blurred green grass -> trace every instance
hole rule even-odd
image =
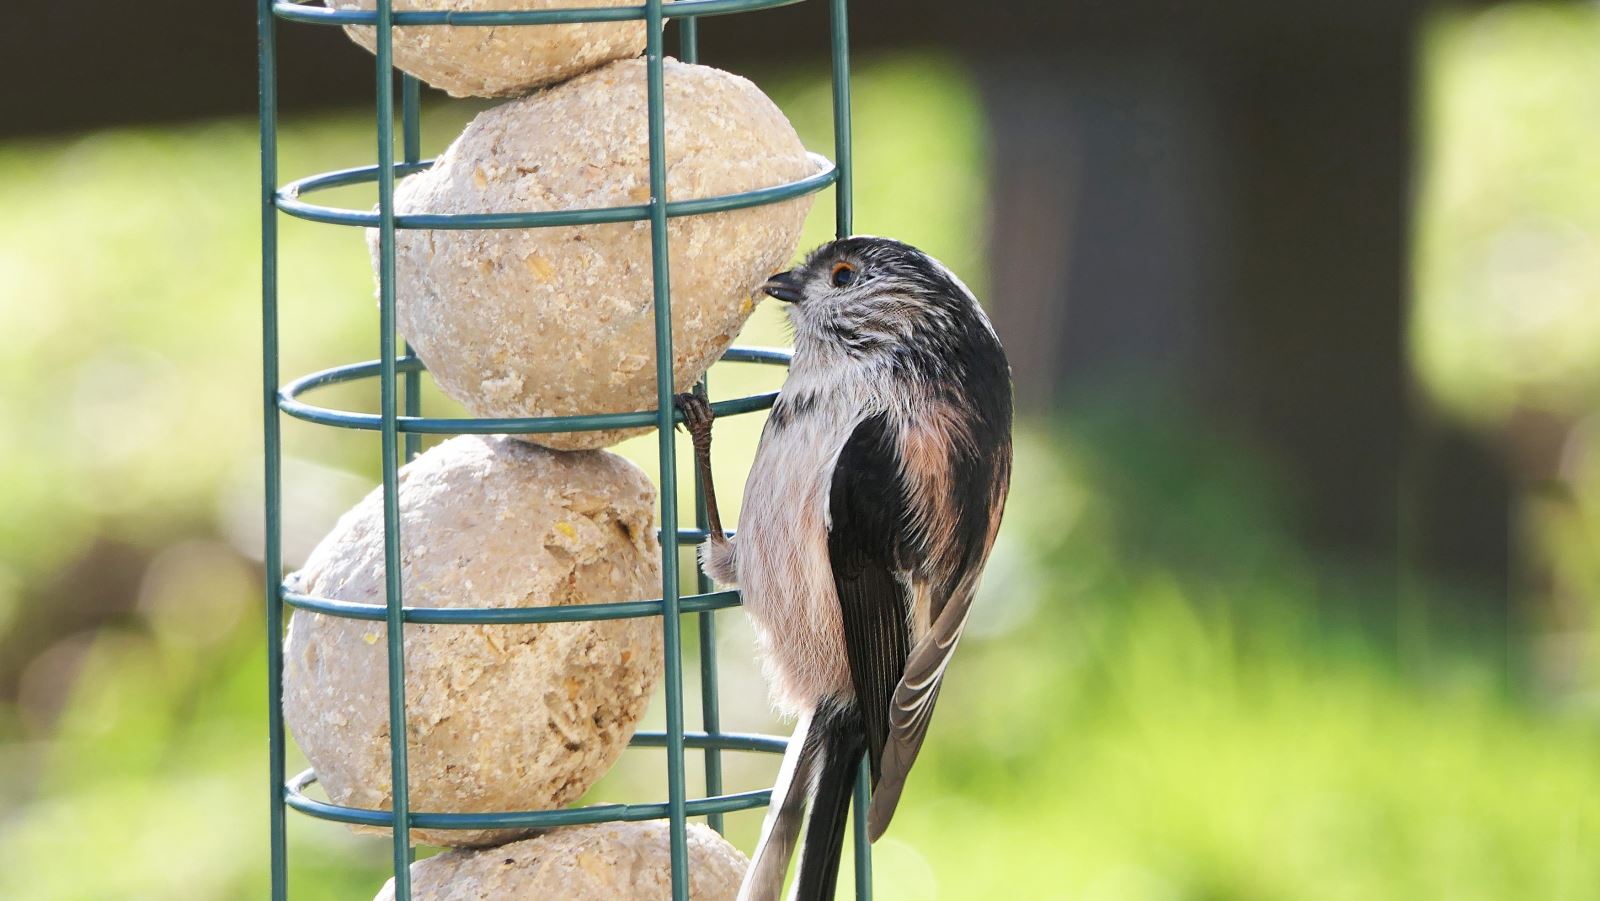
[[[1013,502],[979,608],[896,827],[877,849],[880,898],[1265,899],[1580,899],[1600,896],[1600,739],[1592,719],[1507,698],[1492,664],[1462,655],[1442,678],[1406,672],[1388,636],[1340,610],[1390,605],[1308,559],[1285,537],[1273,492],[1241,449],[1216,444],[1203,426],[1107,399],[1104,409],[1024,426]],[[263,898],[266,854],[265,702],[256,563],[259,432],[254,126],[245,121],[0,146],[0,280],[10,288],[0,322],[12,350],[0,362],[0,642],[16,665],[15,698],[0,711],[0,897],[38,899]],[[857,78],[858,227],[925,245],[982,290],[983,138],[975,91],[957,63],[939,56],[866,60]],[[287,221],[282,232],[285,375],[376,355],[371,279],[359,234]],[[287,429],[291,557],[373,483],[376,447],[370,436]],[[293,898],[366,898],[382,883],[387,844],[291,815]],[[354,114],[288,122],[282,145],[285,177],[366,161],[367,122]],[[722,615],[727,723],[771,728],[738,614]],[[815,150],[828,149],[827,86],[804,73],[760,77]],[[1429,305],[1451,303],[1456,251],[1434,222],[1453,213],[1423,216]],[[1447,22],[1431,52],[1441,70],[1476,85],[1470,20]],[[719,469],[741,472],[759,425],[731,420],[719,427]],[[659,795],[658,757],[647,755],[598,793]],[[1504,378],[1464,364],[1424,369],[1435,391],[1476,402],[1487,389],[1457,387],[1456,378]],[[465,106],[430,108],[425,145],[436,150],[460,128]],[[717,394],[774,384],[777,374],[724,366],[713,376]],[[770,782],[773,760],[730,760],[738,788]],[[783,328],[767,303],[745,334],[750,343],[781,343]],[[1555,36],[1550,67],[1575,67],[1589,44]],[[1419,343],[1468,341],[1470,317],[1441,339],[1425,313]],[[808,225],[807,242],[826,239],[832,210],[825,195]],[[731,834],[748,848],[757,818],[734,818]],[[649,468],[652,440],[623,448]]]

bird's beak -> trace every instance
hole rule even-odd
[[[790,303],[797,303],[804,297],[800,287],[800,278],[791,270],[774,274],[764,285],[763,289],[766,294],[779,300]]]

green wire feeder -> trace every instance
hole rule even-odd
[[[686,820],[701,815],[719,832],[726,812],[766,806],[769,790],[723,794],[720,754],[724,751],[782,753],[783,738],[724,732],[719,717],[714,614],[738,603],[737,591],[717,591],[701,573],[698,595],[679,596],[679,549],[705,537],[704,505],[696,503],[696,529],[680,529],[676,479],[667,219],[775,203],[835,185],[837,235],[852,232],[847,0],[829,0],[836,166],[818,158],[819,173],[788,184],[733,195],[674,202],[665,196],[662,0],[631,6],[525,11],[393,11],[391,0],[377,0],[376,10],[339,10],[282,0],[257,0],[259,37],[264,425],[271,874],[271,898],[288,899],[287,807],[320,819],[392,829],[394,898],[410,901],[411,828],[446,829],[528,828],[658,819],[670,821],[673,900],[689,901]],[[631,745],[666,750],[667,800],[519,812],[437,813],[410,809],[406,749],[403,624],[541,623],[660,616],[665,654],[666,730],[636,733]],[[395,343],[395,229],[523,229],[632,220],[650,222],[656,342],[657,409],[605,415],[499,419],[420,416],[421,360]],[[393,199],[395,178],[430,166],[420,154],[419,83],[408,75],[401,79],[403,159],[394,159],[392,26],[524,26],[644,20],[647,38],[650,201],[639,205],[549,212],[396,216]],[[400,587],[397,468],[415,454],[422,434],[504,434],[578,431],[653,426],[659,435],[662,574],[659,600],[535,608],[407,608]],[[284,605],[332,616],[386,622],[393,811],[346,808],[307,796],[314,773],[286,774],[282,698]],[[282,585],[281,414],[325,426],[380,433],[385,522],[385,603],[378,605],[309,597]],[[380,359],[320,371],[280,386],[279,358],[277,214],[328,224],[379,229]],[[277,159],[277,21],[319,25],[376,27],[376,164],[315,175],[280,186]],[[672,4],[672,18],[680,21],[680,58],[696,62],[698,19],[789,5],[803,0],[681,0]],[[684,729],[680,614],[698,615],[703,733]],[[312,405],[302,398],[319,387],[376,378],[380,386],[380,413],[359,413]],[[321,189],[376,182],[377,212],[320,206],[303,199]],[[856,898],[871,898],[870,846],[864,834],[865,817],[857,817],[854,844]],[[685,749],[703,750],[707,798],[689,798],[685,788]],[[713,410],[723,417],[769,409],[777,395],[769,393],[718,402]],[[731,348],[725,361],[782,365],[789,360],[783,352]],[[869,783],[864,766],[854,803],[864,810]]]

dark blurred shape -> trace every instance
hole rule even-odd
[[[148,561],[148,550],[107,538],[99,538],[70,564],[57,572],[53,582],[41,587],[38,597],[62,599],[59,603],[21,604],[18,617],[0,636],[0,700],[15,699],[26,672],[44,642],[81,632],[86,634],[102,626],[128,617],[137,598],[137,588]],[[53,696],[47,709],[33,711],[42,721],[31,724],[41,728],[65,696]],[[57,685],[40,687],[65,692],[71,680],[66,680]]]
[[[1336,556],[1399,577],[1408,544],[1431,569],[1466,574],[1503,597],[1508,578],[1508,490],[1502,467],[1468,435],[1437,436],[1410,391],[1405,345],[1416,55],[1422,0],[1217,0],[1074,0],[977,4],[961,0],[869,0],[853,4],[852,37],[856,51],[934,44],[962,53],[978,72],[993,127],[992,306],[1014,354],[1022,403],[1035,412],[1136,380],[1170,404],[1193,411],[1265,451],[1285,476],[1306,540]],[[70,4],[29,3],[12,10],[0,40],[0,66],[11,88],[0,99],[0,134],[34,133],[252,111],[255,60],[252,4],[236,2],[151,7],[108,0],[80,0]],[[338,29],[281,25],[281,103],[286,110],[364,102],[372,96],[370,56],[353,52]],[[823,54],[827,4],[810,2],[757,14],[705,21],[703,58],[732,66]],[[1401,540],[1402,509],[1423,541]]]
[[[257,48],[254,4],[244,0],[178,2],[153,5],[112,0],[72,0],[66,3],[32,2],[12,4],[0,33],[0,77],[7,88],[0,92],[0,137],[85,130],[113,125],[179,121],[223,115],[249,115],[255,110]],[[340,29],[328,27],[281,27],[281,54],[294,63],[280,69],[280,96],[284,110],[345,106],[374,97],[372,56],[350,51],[352,45]]]

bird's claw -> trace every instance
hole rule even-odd
[[[682,423],[692,435],[709,432],[714,416],[708,399],[696,393],[681,393],[674,396],[674,405],[682,417]]]

